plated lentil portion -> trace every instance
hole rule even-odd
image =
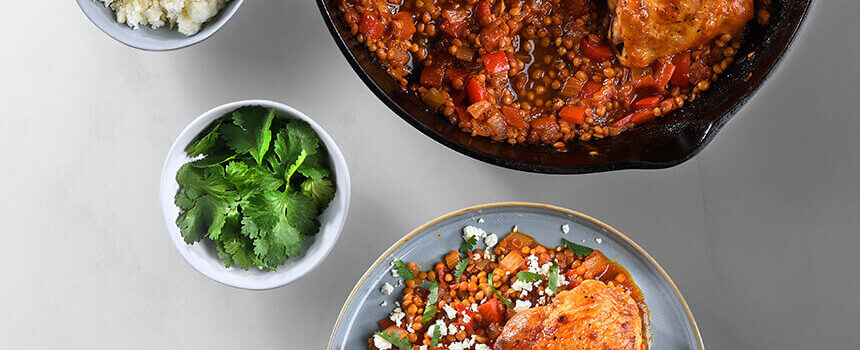
[[[447,253],[441,261],[423,270],[415,263],[394,262],[393,273],[405,279],[403,294],[388,318],[379,322],[379,331],[368,339],[369,350],[425,350],[429,349],[482,350],[578,348],[583,349],[629,349],[646,350],[650,341],[649,313],[642,293],[626,270],[599,251],[564,240],[562,244],[553,248],[542,246],[531,237],[515,229],[502,240],[475,227],[467,226],[464,230],[465,247]],[[486,242],[486,249],[474,249],[479,240]]]
[[[744,25],[757,15],[759,23],[767,23],[769,0],[704,0],[695,8],[675,8],[667,13],[665,0],[339,0],[339,10],[354,36],[372,51],[391,76],[405,89],[415,92],[429,108],[439,112],[465,132],[512,144],[550,145],[563,150],[570,141],[586,141],[612,136],[667,114],[693,100],[710,86],[734,61],[742,42]],[[656,14],[676,18],[685,28],[668,27],[631,36],[631,29],[649,24],[627,11],[632,7],[647,8]],[[685,40],[648,53],[673,53],[651,60],[643,60],[635,54],[660,38],[673,37],[675,29],[689,33]],[[726,9],[742,9],[734,14]]]

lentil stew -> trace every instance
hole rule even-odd
[[[512,144],[552,145],[562,150],[572,140],[587,141],[612,136],[675,110],[710,88],[710,84],[734,61],[743,37],[742,32],[723,33],[704,44],[658,60],[646,67],[628,67],[621,64],[608,34],[611,23],[609,10],[604,2],[588,0],[562,0],[544,1],[406,0],[393,3],[375,0],[339,0],[339,9],[352,34],[369,49],[402,87],[418,94],[428,107],[439,112],[461,129],[475,136],[483,136]],[[758,21],[768,21],[768,0],[758,2]]]
[[[450,251],[437,263],[423,272],[415,262],[401,264],[399,275],[405,278],[405,289],[391,316],[378,323],[380,331],[368,338],[369,350],[405,349],[422,350],[442,348],[449,349],[506,349],[505,345],[495,341],[507,341],[513,328],[520,326],[522,322],[507,323],[513,318],[555,304],[553,300],[573,291],[587,281],[596,282],[620,293],[628,301],[635,313],[631,319],[638,323],[617,325],[627,330],[639,330],[640,340],[637,349],[646,350],[650,341],[649,312],[642,293],[627,270],[607,258],[602,252],[568,242],[553,248],[540,245],[534,238],[517,231],[512,232],[496,244],[496,235],[487,235],[487,249],[473,249],[467,228],[465,249]],[[605,340],[602,346],[615,341],[630,341],[610,334],[595,334],[593,338]],[[600,322],[600,318],[589,321],[589,325]],[[605,321],[611,323],[619,319]]]

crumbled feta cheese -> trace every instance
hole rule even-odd
[[[518,312],[531,308],[532,306],[531,302],[527,300],[517,300],[514,309],[517,313]]]
[[[535,255],[529,255],[527,258],[528,267],[528,271],[534,273],[540,273],[540,266],[538,257]]]
[[[427,345],[421,345],[419,348],[419,350],[428,350],[428,349]]]
[[[518,227],[516,224],[512,229],[512,232],[519,232]]]
[[[561,232],[562,230],[563,234],[568,234],[570,230],[570,228],[569,224],[563,224],[561,227]]]
[[[448,334],[454,334],[458,333],[458,330],[456,325],[454,324],[449,324],[448,327]]]
[[[491,350],[491,349],[488,345],[479,343],[475,345],[475,350]]]
[[[474,312],[478,312],[477,304],[473,303],[474,304],[471,304],[469,308]]]
[[[482,229],[472,226],[467,226],[463,228],[463,234],[464,240],[468,241],[469,240],[473,237],[474,237],[478,240],[480,240],[484,237],[486,237],[487,233]]]
[[[402,321],[405,317],[406,315],[399,306],[391,312],[389,319],[392,321],[399,327],[401,327],[402,323]]]
[[[495,234],[491,234],[486,237],[484,241],[487,247],[487,250],[489,250],[495,246],[498,242],[499,240],[497,235]]]
[[[395,284],[396,287],[399,287],[403,285],[403,280],[397,280],[397,282]]]
[[[395,268],[390,271],[391,272],[391,276],[394,277],[400,277],[400,276],[396,268]]]
[[[543,265],[540,268],[539,274],[543,275],[544,276],[548,276],[550,268],[551,268],[553,264],[550,262],[548,262]]]
[[[463,350],[471,348],[472,346],[476,344],[476,340],[474,335],[470,338],[466,339],[462,341],[451,343],[448,348],[450,350]]]
[[[135,29],[148,25],[155,29],[168,24],[177,27],[179,32],[188,36],[196,34],[200,29],[202,25],[216,15],[226,4],[227,0],[210,0],[206,1],[194,0],[150,0],[146,1],[134,0],[101,0],[105,5],[110,7],[115,13],[117,21]]]
[[[483,223],[486,221],[482,218],[479,218],[478,221],[478,223]]]
[[[456,318],[456,309],[452,308],[449,304],[445,304],[444,308],[443,306],[443,312],[444,310],[448,318],[453,320],[454,319]]]
[[[441,337],[442,336],[444,336],[448,335],[448,328],[446,324],[443,320],[439,319],[433,324],[429,327],[428,326],[428,330],[426,334],[432,339],[434,333],[436,328],[439,328]]]
[[[471,321],[471,317],[467,314],[465,314],[462,320],[463,323],[469,324]]]
[[[374,342],[374,346],[378,349],[383,350],[387,350],[392,348],[392,344],[388,341],[381,337],[377,334],[375,334],[373,338]]]
[[[387,306],[388,302],[387,304],[387,301],[382,301],[380,304],[381,307],[383,307]]]
[[[392,294],[393,290],[394,290],[393,286],[389,283],[386,282],[380,289],[383,294],[388,295]]]
[[[527,283],[523,281],[518,279],[511,285],[511,289],[515,291],[521,292],[521,296],[525,296],[530,292],[533,290],[533,284],[531,283]]]
[[[600,238],[596,238],[595,240],[597,244],[602,244],[602,239]]]

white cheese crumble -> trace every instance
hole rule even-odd
[[[462,322],[468,324],[471,322],[471,317],[467,314],[466,313],[463,317]]]
[[[491,349],[488,345],[479,343],[475,345],[475,350],[491,350]]]
[[[387,301],[382,301],[380,304],[381,307],[383,307],[387,306],[388,302],[387,304]]]
[[[538,257],[535,255],[529,255],[527,258],[528,270],[529,272],[536,273],[540,273],[540,266]]]
[[[487,250],[489,250],[495,246],[497,244],[499,240],[497,235],[495,234],[491,234],[486,237],[484,241],[487,247]]]
[[[512,232],[519,232],[518,227],[516,224],[514,227],[513,225]]]
[[[470,306],[470,310],[472,310],[472,311],[477,313],[478,311],[477,304],[471,304]]]
[[[380,289],[380,290],[383,294],[388,295],[392,294],[394,288],[393,287],[391,284],[386,282]]]
[[[596,238],[595,240],[597,244],[602,244],[602,239],[600,238]]]
[[[511,285],[511,289],[515,290],[513,291],[521,292],[521,296],[525,296],[530,292],[533,290],[533,284],[531,283],[527,283],[523,281],[518,279]]]
[[[448,318],[453,320],[454,319],[456,318],[456,309],[455,309],[448,304],[444,304],[446,305],[443,308],[443,312],[444,310]]]
[[[462,341],[451,343],[448,348],[450,350],[463,350],[471,348],[472,346],[476,344],[476,340],[474,335],[470,338],[466,339]]]
[[[101,0],[105,6],[109,6],[115,13],[117,21],[137,30],[142,25],[150,25],[154,30],[169,23],[171,27],[176,27],[180,33],[190,36],[196,34],[201,28],[202,24],[214,17],[226,4],[227,0]]]
[[[463,234],[464,240],[468,241],[469,240],[473,237],[474,237],[478,240],[480,240],[485,237],[486,237],[487,233],[482,229],[478,228],[474,226],[467,226],[463,228]]]
[[[443,320],[439,319],[441,320],[437,320],[434,324],[429,327],[428,326],[428,330],[426,334],[432,339],[434,333],[436,328],[439,328],[441,337],[442,336],[444,336],[448,335],[448,328],[446,324]]]
[[[448,333],[449,335],[453,335],[459,332],[456,325],[454,324],[449,324],[448,327]]]
[[[383,350],[387,350],[392,348],[392,344],[388,341],[381,337],[377,334],[375,334],[373,338],[374,342],[374,346],[378,349]]]
[[[563,234],[568,234],[570,230],[570,228],[569,224],[564,224],[561,226],[561,230]]]
[[[531,302],[526,300],[517,300],[514,309],[517,313],[518,312],[531,308],[532,306]]]
[[[477,222],[479,223],[483,223],[486,221],[482,218],[479,218]]]
[[[402,323],[402,321],[405,317],[406,315],[399,306],[391,312],[389,319],[392,321],[399,327],[401,327]]]

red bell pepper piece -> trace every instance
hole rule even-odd
[[[489,1],[483,0],[477,4],[475,12],[477,20],[481,25],[485,25],[489,24],[490,20],[491,12],[491,7]]]
[[[637,125],[645,123],[652,120],[656,117],[652,110],[648,110],[647,111],[637,112],[632,114],[631,119],[630,121]]]
[[[569,123],[576,124],[583,124],[585,121],[585,108],[577,106],[566,106],[559,111],[559,115],[561,118]]]
[[[523,129],[527,127],[525,120],[526,112],[522,110],[515,108],[504,106],[502,108],[502,112],[508,124],[514,127]]]
[[[443,80],[445,76],[445,68],[438,66],[430,66],[424,68],[421,73],[420,80],[421,85],[428,87],[441,87],[443,84]]]
[[[413,35],[416,31],[416,29],[412,15],[408,12],[402,11],[394,15],[393,14],[393,18],[399,25],[399,27],[395,26],[396,29],[395,34],[396,37],[401,40],[409,40]]]
[[[691,56],[690,52],[684,52],[674,56],[672,62],[676,67],[671,79],[670,80],[671,84],[678,87],[685,87],[689,85],[690,81],[691,60]]]
[[[439,27],[441,30],[454,37],[459,37],[468,27],[468,20],[466,11],[449,10],[444,13],[447,18]]]
[[[665,89],[673,75],[676,68],[672,63],[666,62],[661,62],[658,67],[654,77],[655,82],[658,89],[665,92]]]
[[[596,45],[591,43],[586,39],[581,41],[581,46],[584,54],[588,57],[595,60],[605,60],[611,58],[613,54],[611,50],[608,45],[601,43]]]
[[[484,324],[496,323],[500,323],[504,321],[504,309],[502,303],[498,299],[494,298],[489,300],[478,306],[478,310],[482,317]]]
[[[632,106],[635,109],[653,109],[659,104],[661,100],[661,96],[652,96],[650,97],[642,98],[633,103]]]
[[[359,23],[359,32],[363,34],[370,39],[376,40],[380,39],[383,35],[386,28],[384,24],[378,19],[369,13],[364,13]]]
[[[580,92],[581,96],[586,98],[591,96],[596,92],[602,87],[602,84],[595,82],[591,80],[588,80],[583,86]]]
[[[487,98],[487,94],[486,90],[483,85],[474,78],[470,78],[467,85],[466,90],[467,96],[472,104],[473,103],[483,100]]]
[[[510,69],[510,65],[506,53],[503,51],[497,51],[492,53],[483,55],[482,58],[484,64],[487,70],[490,75],[506,71]]]

